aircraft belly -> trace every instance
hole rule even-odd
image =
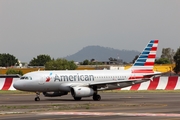
[[[39,90],[43,92],[48,92],[55,91],[59,91],[59,85],[58,84],[50,83],[46,83],[43,85],[39,85]]]
[[[25,86],[25,90],[27,91],[31,91],[38,92],[36,91],[41,92],[46,92],[55,91],[59,91],[59,85],[49,84],[51,83],[47,84],[45,84],[41,85],[43,84],[32,83],[30,84]]]

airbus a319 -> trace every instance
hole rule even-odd
[[[101,97],[98,93],[98,91],[103,90],[110,90],[127,87],[136,84],[144,82],[151,80],[155,77],[161,75],[161,73],[153,71],[153,68],[156,56],[157,48],[159,40],[151,40],[147,45],[138,58],[132,66],[132,67],[126,70],[63,70],[65,71],[60,70],[54,71],[55,70],[45,71],[38,71],[30,72],[24,75],[20,78],[21,79],[17,81],[12,85],[18,90],[24,91],[35,92],[36,94],[35,101],[40,101],[40,93],[42,93],[47,97],[54,97],[66,95],[70,92],[75,101],[76,100],[80,100],[84,97],[88,97],[92,96],[93,100],[97,101],[101,101]]]

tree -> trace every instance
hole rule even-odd
[[[138,59],[139,55],[136,55],[132,62],[132,63],[136,63],[134,62]]]
[[[82,65],[89,65],[90,61],[89,63],[89,59],[88,61],[87,59],[83,61]]]
[[[175,53],[173,49],[169,48],[163,48],[162,51],[162,53],[160,58],[155,60],[155,64],[172,64],[173,62],[173,57]]]
[[[13,66],[17,64],[18,64],[18,59],[16,59],[16,57],[10,54],[2,53],[4,54],[0,54],[0,66],[3,67],[8,67]]]
[[[180,71],[180,47],[179,47],[176,52],[173,58],[175,63],[175,65],[174,69],[173,69],[175,73],[179,73]]]
[[[91,62],[94,62],[95,60],[96,59],[91,59]]]
[[[38,55],[37,58],[34,58],[30,61],[29,66],[44,66],[46,63],[47,62],[51,60],[51,57],[48,55],[40,54],[42,55]]]
[[[172,65],[173,61],[173,57],[175,53],[173,49],[169,48],[164,48],[163,47],[162,52],[161,58],[165,58],[168,59],[168,60]]]
[[[117,61],[117,59],[115,58],[110,57],[109,60],[110,61]]]
[[[21,70],[9,69],[6,71],[7,76],[9,74],[16,74],[23,75],[23,72]]]
[[[80,62],[80,65],[102,65],[104,63],[100,62],[94,60],[96,59],[91,59],[90,61],[86,59],[87,60],[85,60],[82,62]]]
[[[165,58],[160,58],[155,60],[155,64],[170,64],[170,63],[169,59]]]
[[[45,66],[45,70],[74,70],[78,67],[77,66],[74,62],[75,61],[68,61],[65,59],[61,59],[59,58],[55,60],[54,59],[50,60],[52,61],[46,62]]]

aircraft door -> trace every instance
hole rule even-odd
[[[45,83],[46,77],[42,77],[41,79],[40,77],[39,84],[42,85]]]

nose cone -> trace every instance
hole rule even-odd
[[[22,81],[18,80],[19,81],[14,82],[13,87],[18,90],[23,90],[24,86]]]

